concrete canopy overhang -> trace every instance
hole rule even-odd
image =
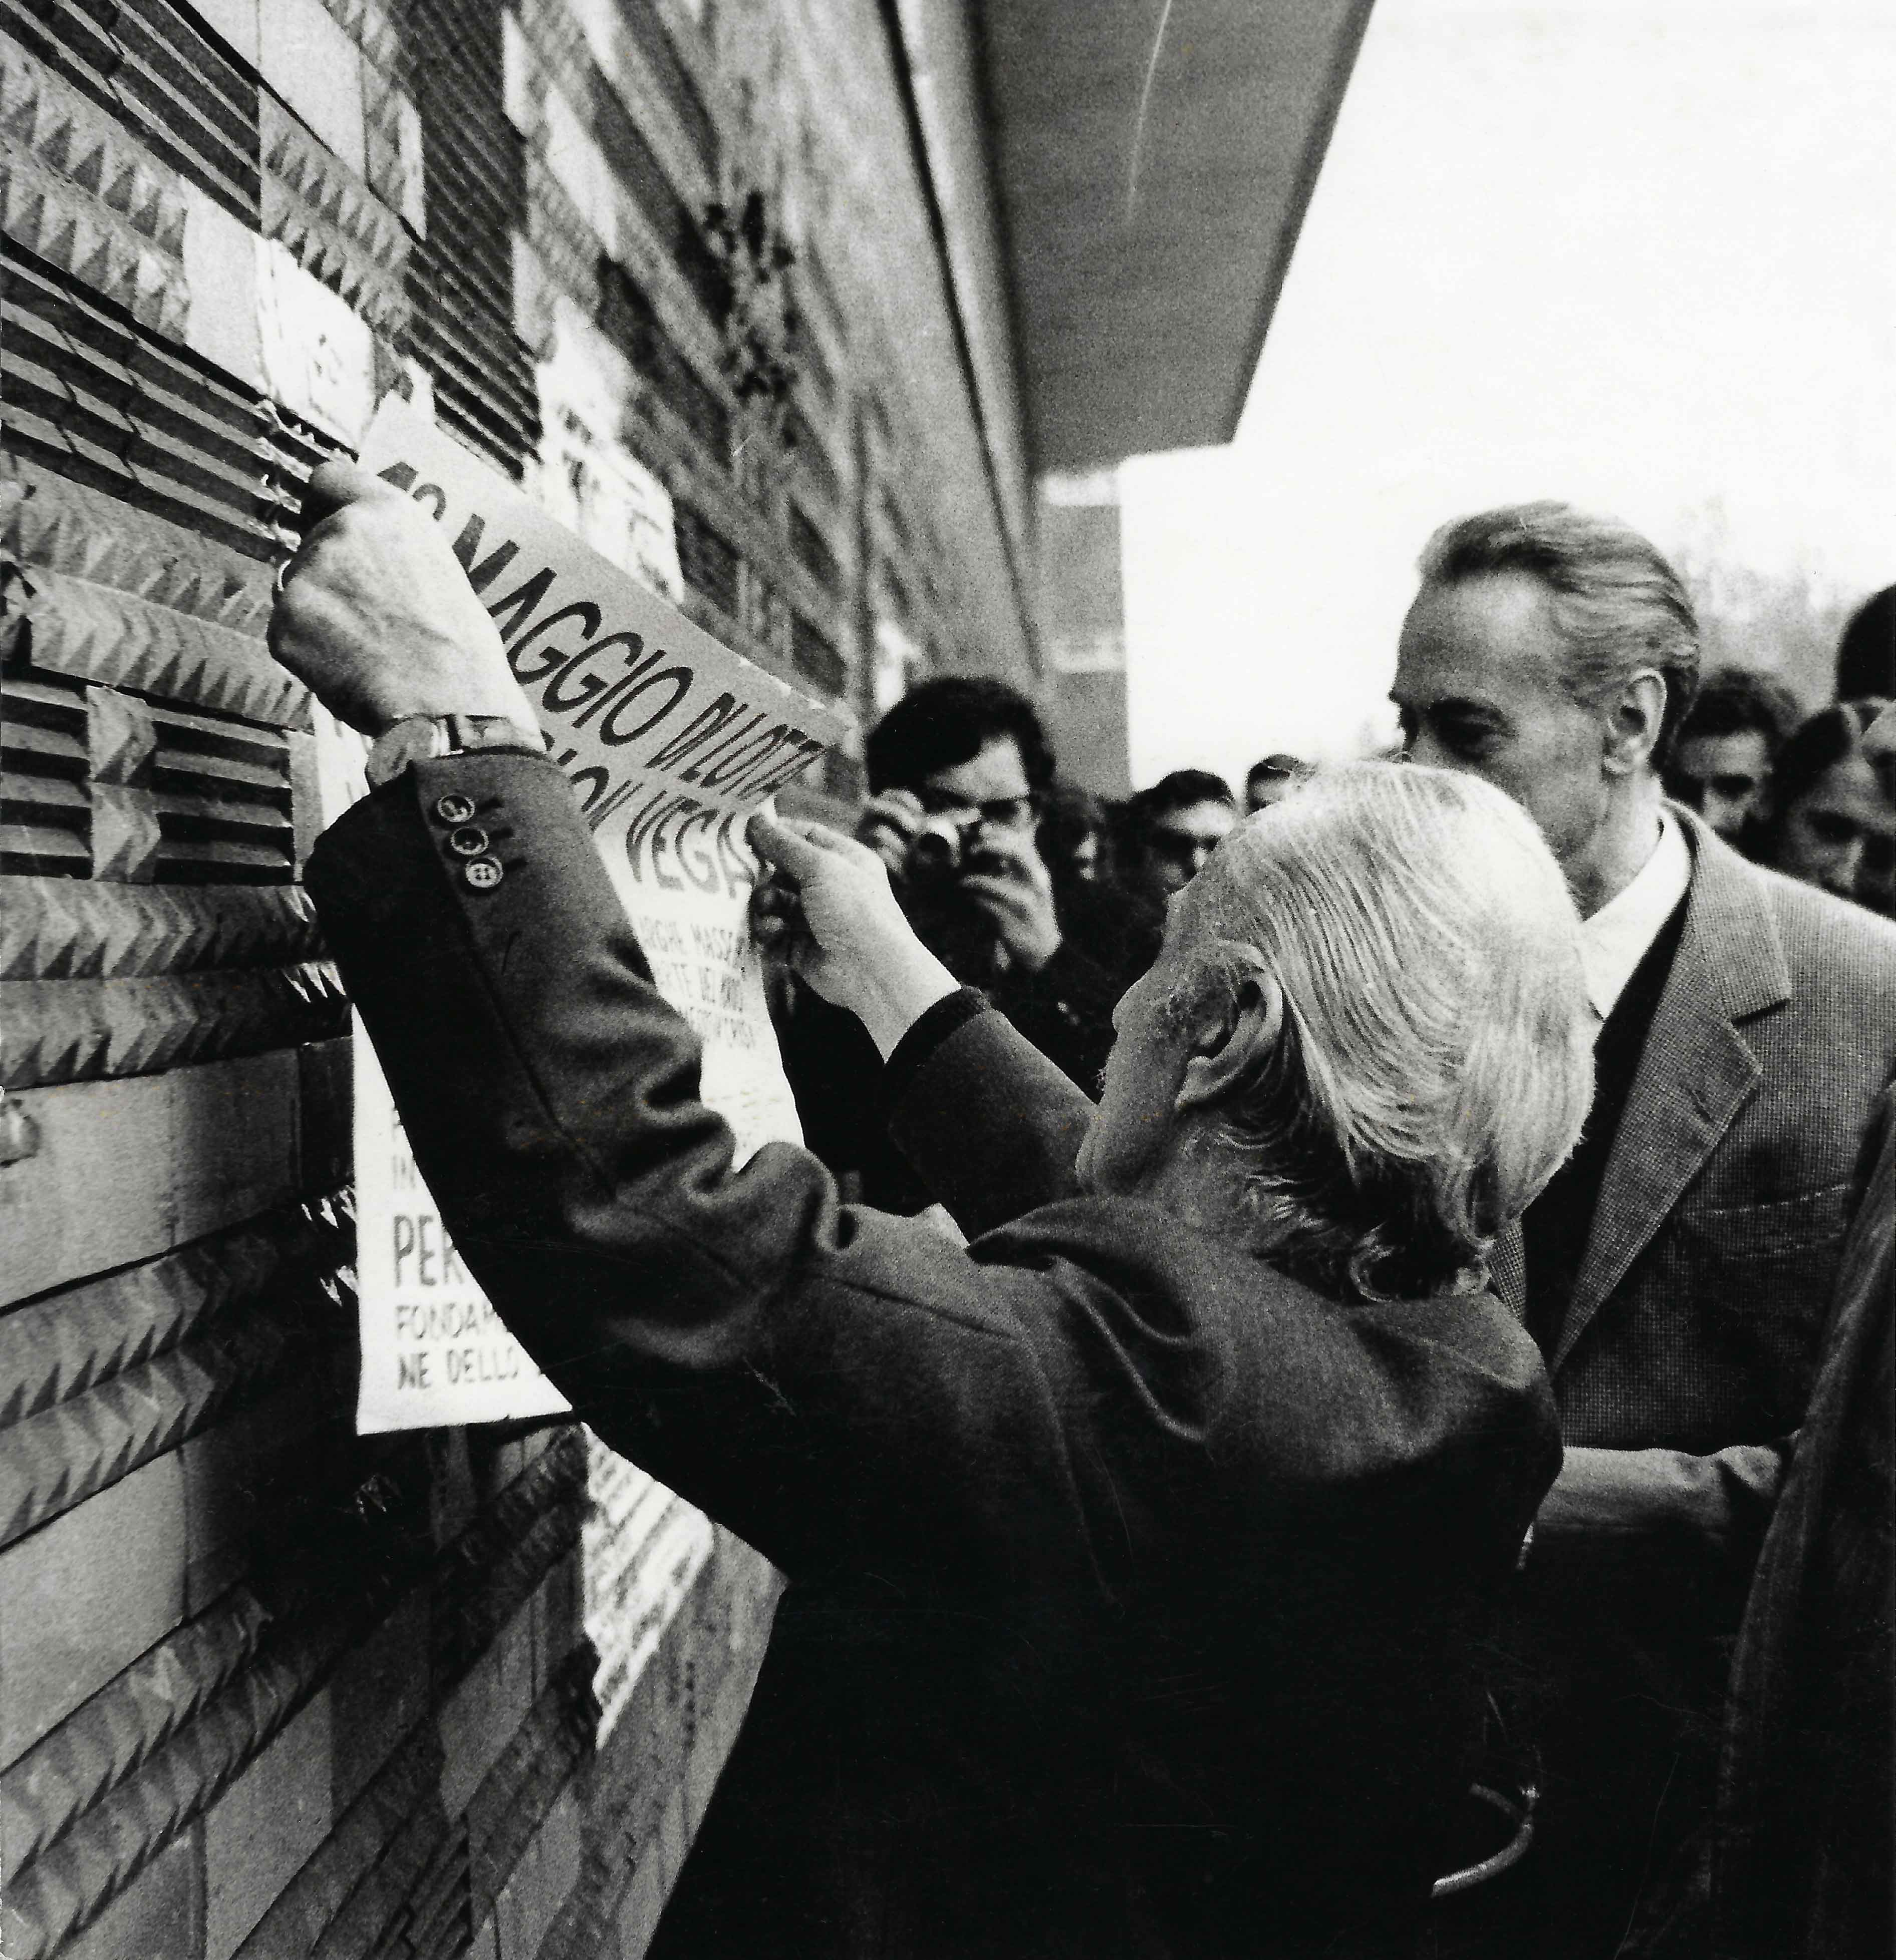
[[[1036,472],[1090,469],[1140,453],[1226,442],[1233,434],[1370,11],[1371,0],[972,0],[1031,466]]]

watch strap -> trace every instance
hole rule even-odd
[[[484,749],[539,754],[543,746],[538,737],[505,716],[454,714],[441,716],[409,716],[393,724],[372,744],[364,770],[371,788],[379,788],[402,775],[415,762]]]

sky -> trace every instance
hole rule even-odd
[[[1226,448],[1134,460],[1121,469],[1134,782],[1187,764],[1215,767],[1234,781],[1264,752],[1347,755],[1393,730],[1384,699],[1419,549],[1439,521],[1494,504],[1548,495],[1619,514],[1669,549],[1718,524],[1732,561],[1771,574],[1805,568],[1817,586],[1855,599],[1896,576],[1896,3],[1872,0],[1747,6],[1740,0],[1378,1],[1235,441]]]

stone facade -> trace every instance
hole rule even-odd
[[[746,1706],[777,1583],[761,1559],[565,1425],[355,1438],[346,1007],[297,880],[316,824],[309,703],[265,651],[272,570],[292,541],[299,483],[394,385],[753,660],[867,714],[892,646],[908,672],[985,668],[1032,685],[1015,479],[998,484],[965,371],[892,9],[850,0],[0,0],[0,1947],[11,1960],[365,1960],[382,1955],[627,1960],[642,1952]],[[816,793],[854,791],[846,754]]]

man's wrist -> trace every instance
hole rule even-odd
[[[959,984],[943,964],[918,942],[913,942],[883,971],[873,976],[854,1010],[885,1062],[915,1023],[939,1001],[961,990]]]
[[[523,725],[517,717],[504,714],[451,712],[402,716],[386,727],[377,737],[371,746],[366,772],[371,788],[378,788],[406,772],[415,762],[484,750],[541,752],[544,745],[537,728]]]
[[[523,691],[474,688],[438,692],[431,690],[392,702],[377,715],[374,727],[364,730],[374,740],[403,721],[422,719],[444,719],[451,716],[505,719],[537,734],[538,721]]]
[[[506,665],[503,654],[496,660],[467,659],[452,666],[431,662],[428,671],[402,673],[390,670],[377,677],[376,707],[380,710],[381,726],[373,732],[378,735],[402,720],[462,715],[505,718],[537,733],[538,722],[525,690]]]

